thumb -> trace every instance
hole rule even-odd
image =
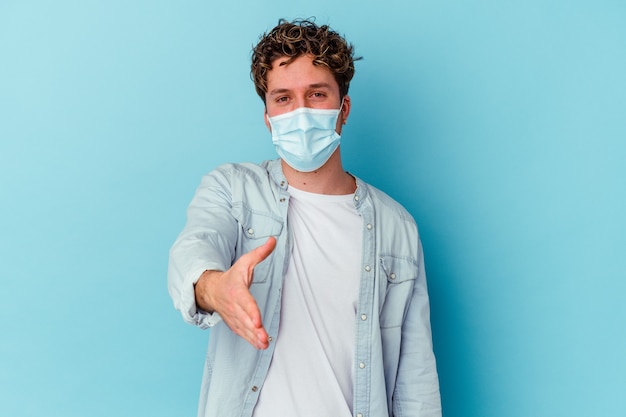
[[[253,250],[248,253],[251,262],[250,266],[253,267],[268,257],[272,253],[276,246],[276,239],[273,237],[269,237],[267,241],[262,245]]]

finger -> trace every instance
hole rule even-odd
[[[228,326],[233,332],[252,343],[256,340],[256,333],[258,329],[253,320],[244,310],[242,306],[237,305],[231,315],[222,317]]]
[[[250,326],[256,329],[262,328],[262,321],[261,314],[255,299],[248,292],[249,296],[242,302],[241,306],[243,310],[249,321]]]
[[[241,332],[235,332],[250,344],[257,349],[266,349],[269,345],[269,338],[265,330],[262,328],[253,332],[249,331]]]
[[[250,321],[252,334],[251,337],[253,339],[250,343],[257,349],[264,349],[268,347],[268,335],[266,331],[263,326],[261,314],[255,301],[254,304],[249,306],[250,309],[249,314]]]
[[[270,346],[269,345],[269,337],[267,333],[264,328],[262,328],[257,331],[257,336],[256,334],[257,339],[256,346],[254,346],[258,349],[265,349]]]
[[[255,299],[251,295],[245,298],[239,305],[239,308],[242,309],[241,314],[241,319],[240,323],[242,327],[239,329],[243,335],[240,335],[257,349],[263,349],[267,348],[269,344],[268,339],[269,338],[267,333],[263,326],[261,314]]]
[[[253,346],[258,349],[266,349],[269,345],[269,337],[266,331],[263,327],[256,327],[249,318],[245,320],[245,324],[240,322],[241,326],[237,326],[235,332],[237,334],[244,339]]]
[[[268,257],[272,253],[276,246],[276,239],[273,237],[269,237],[267,241],[264,244],[249,252],[248,251],[247,257],[251,262],[250,266],[253,267]]]

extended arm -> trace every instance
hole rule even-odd
[[[267,348],[267,335],[262,327],[260,314],[256,302],[248,290],[252,279],[254,266],[270,254],[275,246],[275,239],[271,238],[263,245],[242,256],[234,263],[239,225],[232,215],[231,179],[226,172],[218,169],[203,178],[188,209],[186,225],[170,251],[170,260],[168,274],[168,289],[175,305],[187,322],[206,328],[222,320],[236,333],[258,348]]]

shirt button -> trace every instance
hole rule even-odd
[[[284,187],[285,183],[285,181],[281,181],[280,186],[283,187]]]
[[[354,198],[355,201],[359,201],[359,197],[355,195]]]
[[[368,223],[366,226],[368,230],[371,230],[373,226],[371,226],[373,225]]]
[[[368,318],[367,317],[366,314],[362,314],[361,316],[361,320],[364,321]]]
[[[270,335],[268,338],[268,342],[272,342],[273,339]]]
[[[364,369],[365,367],[365,363],[361,362],[359,365],[360,370],[361,369]]]
[[[258,387],[257,386],[253,386],[252,389],[253,392],[257,392],[258,391]]]
[[[280,201],[281,202],[285,202],[285,198],[281,198]]]
[[[390,275],[390,279],[394,280],[396,279],[396,275],[395,273],[391,273]]]
[[[369,272],[371,271],[371,267],[368,265],[365,266],[365,271]]]
[[[253,228],[249,228],[247,231],[248,234],[250,235],[254,234],[254,230]]]
[[[361,413],[357,413],[356,417],[363,417],[363,414]]]

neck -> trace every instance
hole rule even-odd
[[[354,193],[356,187],[356,183],[354,178],[343,170],[339,149],[339,147],[327,162],[317,170],[310,172],[301,172],[292,168],[281,160],[283,172],[289,184],[298,189],[312,193],[332,195],[342,195]]]

